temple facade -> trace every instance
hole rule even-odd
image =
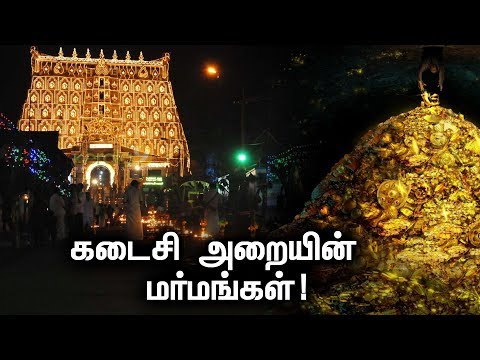
[[[108,184],[122,191],[132,179],[149,180],[159,183],[158,178],[182,177],[190,173],[190,157],[187,142],[177,109],[169,76],[169,53],[156,60],[146,61],[141,51],[138,60],[132,60],[128,51],[124,60],[119,59],[115,50],[111,59],[106,59],[102,49],[98,58],[92,57],[88,48],[85,57],[79,57],[75,49],[70,57],[65,56],[61,47],[58,56],[44,55],[32,46],[31,51],[32,80],[19,122],[19,130],[24,131],[56,131],[60,134],[58,147],[74,160],[75,167],[72,173],[72,182],[85,184],[89,187],[103,181],[93,177],[107,171],[103,178]]]

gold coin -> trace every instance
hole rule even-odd
[[[470,243],[471,244],[476,247],[480,247],[480,221],[477,221],[469,226],[469,231],[467,235],[468,239]]]
[[[445,166],[449,166],[447,167],[454,166],[456,163],[456,161],[454,157],[449,151],[445,152],[441,155],[440,160],[439,162],[442,167]]]
[[[422,118],[425,118],[423,119],[430,123],[435,124],[441,121],[442,119],[442,117],[438,115],[434,114],[430,115],[426,115]]]
[[[410,187],[398,180],[387,180],[382,183],[379,187],[377,191],[377,199],[382,208],[389,209],[392,205],[396,208],[402,208],[406,201],[407,201],[410,190]]]
[[[441,132],[435,132],[431,134],[430,139],[432,146],[436,148],[440,148],[444,146],[447,141],[447,137]]]

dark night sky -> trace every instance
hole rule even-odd
[[[124,58],[128,49],[133,59],[137,59],[141,50],[146,60],[160,58],[166,51],[171,53],[170,77],[178,110],[191,148],[200,148],[204,151],[216,150],[223,144],[238,144],[240,140],[240,107],[233,102],[240,98],[243,86],[247,97],[267,96],[271,87],[272,81],[281,68],[281,64],[288,52],[284,47],[278,46],[171,45],[117,46],[96,44],[89,47],[93,57],[98,57],[101,48],[109,59],[116,48],[119,58]],[[29,44],[24,46],[0,46],[0,67],[5,70],[0,73],[0,110],[13,120],[18,119],[31,79]],[[275,121],[268,119],[267,108],[256,103],[247,107],[247,115],[248,135],[255,137],[264,128],[275,126]],[[204,65],[211,62],[219,65],[222,76],[218,79],[208,79],[203,74]],[[71,56],[74,46],[80,56],[85,56],[87,45],[62,45],[65,56]],[[60,45],[51,46],[31,44],[37,46],[40,52],[57,55]]]

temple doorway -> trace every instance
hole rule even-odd
[[[89,183],[89,191],[95,203],[99,203],[102,204],[106,203],[110,203],[112,196],[112,178],[111,180],[112,174],[108,167],[103,165],[98,165],[93,168],[90,172]]]

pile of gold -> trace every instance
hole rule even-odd
[[[304,311],[315,314],[330,315],[352,314],[375,315],[407,315],[470,314],[480,314],[480,297],[475,286],[453,285],[446,283],[439,279],[416,276],[405,278],[393,273],[373,271],[353,276],[352,280],[334,285],[328,292],[322,294],[310,293],[308,302],[304,302],[302,306]]]
[[[357,240],[358,244],[354,263],[350,267],[354,278],[334,285],[322,293],[312,295],[308,310],[320,313],[391,313],[397,314],[438,313],[480,313],[480,297],[477,293],[480,281],[480,130],[461,115],[439,106],[416,108],[408,112],[392,117],[364,135],[351,154],[344,156],[313,192],[312,200],[306,204],[305,209],[287,229],[292,229],[308,220],[323,230],[341,230],[345,235]]]

